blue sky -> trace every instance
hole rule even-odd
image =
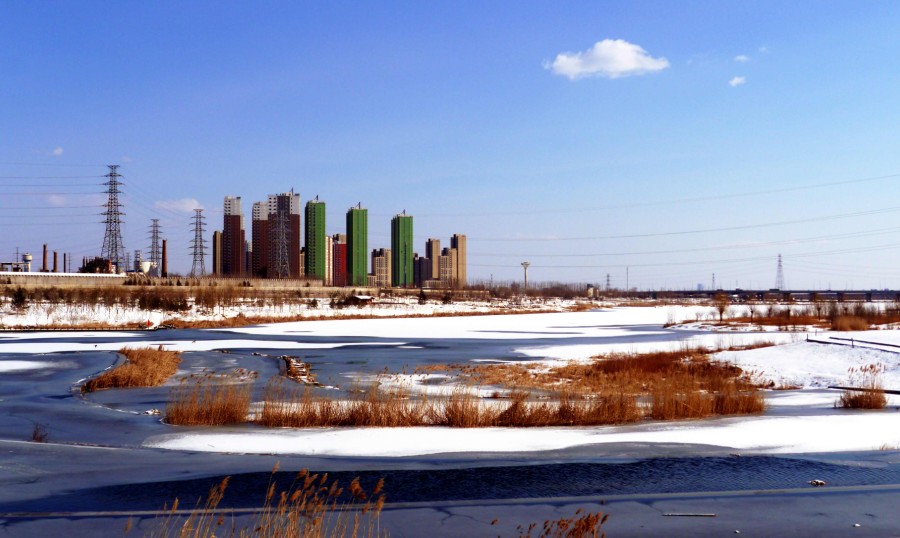
[[[119,163],[125,178],[125,248],[147,250],[149,218],[160,218],[178,271],[189,271],[190,208],[195,202],[206,209],[209,230],[220,226],[223,196],[242,196],[248,223],[251,202],[294,187],[306,201],[317,194],[328,203],[328,232],[343,232],[343,211],[360,200],[370,210],[370,247],[389,246],[389,217],[404,209],[415,216],[416,243],[461,232],[469,236],[470,278],[520,279],[520,261],[532,261],[531,279],[604,282],[642,287],[672,288],[711,284],[765,288],[774,285],[776,256],[783,253],[787,284],[793,287],[900,287],[899,268],[900,163],[897,128],[900,123],[900,7],[891,2],[568,2],[486,3],[120,2],[13,2],[0,3],[0,225],[0,259],[12,258],[17,247],[38,253],[41,242],[79,257],[99,253],[103,232],[95,206],[103,202],[98,177],[109,163]]]

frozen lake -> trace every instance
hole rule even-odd
[[[432,364],[493,360],[505,361],[579,359],[605,351],[637,351],[695,345],[729,346],[761,340],[790,343],[777,353],[813,356],[821,352],[802,335],[763,333],[714,334],[704,331],[663,329],[672,314],[664,309],[620,309],[615,311],[536,315],[304,322],[225,330],[177,330],[131,333],[8,333],[0,335],[0,450],[0,512],[8,513],[1,530],[11,536],[43,535],[64,522],[48,513],[111,511],[110,520],[122,522],[129,511],[157,509],[173,498],[192,499],[206,491],[210,483],[227,474],[234,477],[226,505],[257,506],[276,460],[286,473],[305,468],[373,481],[385,475],[389,501],[429,506],[461,501],[521,502],[528,499],[622,499],[629,496],[794,489],[817,477],[836,487],[873,488],[895,501],[900,482],[900,457],[897,450],[878,450],[879,444],[900,443],[900,412],[855,415],[831,408],[832,392],[819,388],[772,393],[769,411],[757,420],[777,421],[790,431],[802,418],[825,436],[802,445],[782,445],[777,457],[753,446],[773,443],[763,432],[739,443],[732,431],[755,431],[739,419],[718,419],[673,425],[640,424],[630,427],[559,432],[532,430],[522,432],[398,431],[381,439],[361,429],[335,433],[348,436],[331,452],[278,451],[269,443],[271,453],[241,454],[244,440],[264,437],[273,431],[249,425],[231,428],[180,428],[161,423],[159,417],[141,414],[150,409],[164,409],[171,387],[106,391],[81,396],[77,383],[115,364],[121,346],[158,345],[184,350],[181,374],[244,368],[260,372],[259,387],[279,372],[278,355],[295,355],[310,363],[320,383],[345,389],[360,377]],[[856,444],[842,445],[824,435],[830,424],[879,431],[883,437],[850,436]],[[79,519],[80,529],[121,536],[121,526],[101,524],[105,517]],[[882,344],[865,351],[857,360],[892,360],[897,356]],[[47,425],[49,444],[28,443],[34,424]],[[329,431],[283,432],[315,445]],[[226,445],[205,453],[208,435],[233,435]],[[160,449],[170,439],[191,441],[182,449]],[[498,449],[500,441],[516,434],[522,437],[512,448]],[[756,353],[746,360],[786,362]],[[623,522],[617,536],[638,532]],[[404,523],[398,518],[391,528],[404,535]],[[11,512],[38,512],[33,516],[12,517]],[[814,379],[823,372],[807,372],[802,379]],[[568,435],[572,442],[545,443]],[[423,443],[427,448],[409,450],[410,443]],[[773,431],[769,423],[760,424],[760,432]],[[433,516],[422,515],[424,528]]]

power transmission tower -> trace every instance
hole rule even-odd
[[[151,219],[150,234],[151,243],[150,246],[151,276],[159,276],[161,264],[160,229],[159,219]]]
[[[195,209],[195,214],[192,218],[194,231],[194,238],[192,241],[192,254],[193,258],[190,276],[195,277],[203,276],[206,274],[205,267],[205,256],[206,250],[205,241],[203,235],[205,231],[205,218],[202,213],[203,209]]]
[[[782,260],[782,256],[780,253],[778,256],[776,278],[775,289],[779,290],[783,290],[785,286]]]
[[[611,282],[610,275],[608,272],[606,275],[606,291],[610,291],[611,289]]]
[[[273,274],[277,278],[286,278],[290,276],[290,267],[288,237],[289,218],[288,213],[279,201],[276,211],[276,215],[275,224],[273,232],[274,260]]]
[[[101,258],[108,259],[116,266],[117,270],[124,270],[125,257],[125,250],[121,233],[121,218],[124,214],[121,210],[122,206],[118,199],[120,182],[119,180],[122,176],[117,173],[118,165],[108,165],[109,173],[105,176],[108,180],[103,184],[107,186],[108,199],[103,214],[106,227],[101,253]]]
[[[716,280],[715,273],[712,273],[712,282],[711,287],[712,285],[712,291],[716,291]]]

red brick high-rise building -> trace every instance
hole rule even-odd
[[[269,246],[269,232],[268,209],[266,202],[254,202],[252,209],[252,219],[251,223],[252,243],[252,251],[250,263],[250,274],[255,277],[260,278],[265,278],[268,274]]]
[[[221,253],[222,267],[222,276],[243,276],[246,263],[245,237],[244,220],[241,208],[241,197],[226,196],[224,200],[224,223],[222,235],[222,248]]]

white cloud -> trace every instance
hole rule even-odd
[[[742,85],[746,83],[746,78],[742,76],[734,76],[728,83],[730,86],[735,87]]]
[[[760,46],[758,49],[759,52],[763,54],[767,54],[769,51],[769,49],[765,46]]]
[[[131,163],[133,159],[129,156],[125,155],[121,157],[121,161],[125,163]]]
[[[750,57],[742,54],[734,57],[734,61],[742,63],[745,63],[750,61]]]
[[[572,80],[588,77],[604,77],[612,79],[628,76],[645,74],[662,70],[670,67],[667,58],[652,58],[642,47],[620,39],[614,40],[606,39],[596,43],[589,49],[583,52],[567,52],[558,54],[553,62],[544,62],[544,68],[550,70],[555,74],[567,77]]]
[[[155,202],[154,206],[158,209],[182,213],[189,213],[196,209],[202,209],[203,207],[195,198],[184,198],[177,200],[164,200]]]
[[[62,147],[55,147],[50,153],[53,157],[58,157],[62,155],[64,151]]]
[[[51,194],[53,195],[48,196],[47,201],[51,206],[56,207],[63,207],[68,205],[68,201],[65,196],[56,194]]]

